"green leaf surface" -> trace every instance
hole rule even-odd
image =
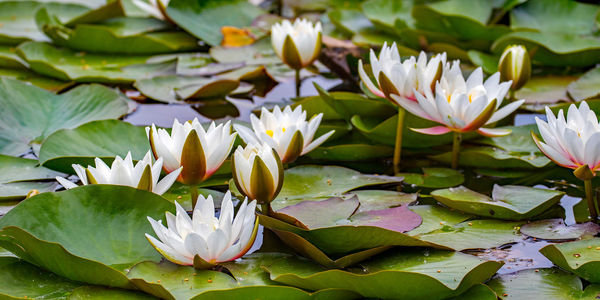
[[[550,164],[550,160],[540,153],[531,153],[511,152],[501,149],[493,147],[463,147],[459,154],[459,165],[463,167],[491,168],[502,169],[532,169],[544,167]],[[447,152],[442,154],[431,156],[432,159],[450,164],[451,160],[451,153]]]
[[[75,288],[69,295],[68,300],[109,300],[113,299],[134,300],[145,300],[158,299],[152,296],[141,292],[129,290],[121,289],[117,289],[98,286],[82,286],[84,287]]]
[[[557,244],[551,244],[546,246],[539,251],[556,265],[563,269],[575,274],[584,279],[593,283],[600,283],[600,238],[593,238],[589,239]]]
[[[27,261],[69,279],[88,283],[119,287],[133,287],[123,272],[134,264],[143,260],[159,261],[161,257],[155,249],[146,241],[144,234],[153,231],[146,217],[162,220],[165,212],[174,210],[172,203],[153,193],[122,186],[100,185],[90,185],[55,193],[45,193],[25,200],[0,219],[0,245]],[[36,212],[35,218],[30,217],[32,210]]]
[[[235,80],[221,78],[191,77],[186,77],[174,75],[169,75],[165,76],[159,76],[151,78],[142,79],[135,82],[135,87],[144,95],[148,97],[162,102],[173,103],[184,103],[184,101],[190,101],[213,98],[223,98],[227,95],[235,90],[239,85],[239,81]]]
[[[555,240],[559,241],[593,237],[600,232],[600,226],[591,222],[580,224],[575,224],[567,226],[562,219],[550,219],[546,220],[542,220],[526,224],[521,227],[521,232],[524,234],[535,238],[547,240]]]
[[[464,293],[458,296],[448,299],[451,300],[497,300],[498,298],[495,292],[485,284],[477,284],[472,287]]]
[[[398,27],[405,26],[411,27],[415,24],[411,14],[413,3],[414,2],[405,0],[401,1],[389,0],[369,0],[362,3],[362,10],[364,14],[376,27],[389,33],[396,34],[398,30]]]
[[[571,0],[555,0],[550,2],[542,0],[530,0],[510,11],[510,23],[512,29],[535,30],[550,32],[557,32],[578,35],[590,34],[597,31],[596,19],[600,10],[600,6],[591,4],[586,4]]]
[[[570,96],[576,101],[580,101],[592,98],[597,98],[600,94],[600,90],[598,87],[600,84],[600,68],[594,68],[585,73],[579,78],[568,85],[567,90]]]
[[[407,184],[427,188],[438,188],[453,187],[462,184],[464,181],[464,175],[456,170],[445,168],[422,168],[423,174],[413,173],[400,173],[396,175],[399,176],[404,177],[404,183]]]
[[[492,74],[498,71],[499,56],[491,55],[480,51],[474,50],[469,50],[467,53],[470,61],[477,66],[482,67],[483,71],[488,74]]]
[[[73,85],[73,82],[67,82],[44,76],[38,74],[27,69],[0,68],[0,76],[2,77],[14,79],[30,83],[41,88],[48,90],[52,92],[59,92]]]
[[[50,180],[54,181],[54,177],[62,175],[62,174],[38,165],[37,160],[0,155],[0,200],[18,200],[24,198],[30,190],[37,189],[41,192],[52,190],[57,185],[53,182],[38,182],[41,180]]]
[[[554,104],[571,100],[567,94],[568,86],[569,88],[578,77],[568,76],[545,75],[547,76],[537,76],[533,77],[520,89],[515,94],[516,99],[525,99],[525,103],[522,107],[535,111],[543,111],[545,106]]]
[[[49,135],[62,128],[73,128],[90,121],[117,118],[127,113],[128,107],[123,95],[118,91],[99,85],[85,85],[79,86],[61,95],[57,95],[36,87],[12,79],[2,78],[0,82],[0,110],[4,114],[0,121],[0,153],[14,155],[18,155],[28,151],[32,144],[39,144]]]

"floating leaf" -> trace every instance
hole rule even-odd
[[[537,111],[543,111],[545,106],[561,102],[569,101],[570,99],[567,93],[568,87],[572,85],[576,77],[572,76],[565,76],[548,75],[544,76],[537,76],[533,77],[520,89],[515,94],[516,99],[525,99],[525,107],[530,110]]]
[[[473,217],[458,211],[452,210],[436,205],[417,205],[415,206],[409,206],[409,209],[421,216],[423,221],[421,225],[414,229],[408,232],[409,235],[416,236],[427,233],[432,232],[453,226]]]
[[[30,83],[31,84],[50,91],[53,92],[60,92],[73,85],[73,82],[67,82],[40,75],[27,69],[0,69],[0,76],[2,77],[14,79]]]
[[[155,298],[147,294],[141,292],[129,290],[121,289],[108,288],[99,286],[82,286],[84,287],[75,288],[69,295],[68,299],[73,300],[99,300],[112,299],[135,300],[142,300],[155,299]]]
[[[464,178],[463,174],[456,170],[445,168],[423,168],[423,174],[413,173],[400,173],[396,175],[399,176],[404,177],[404,184],[414,185],[419,187],[430,188],[438,188],[451,187],[459,185],[464,182]]]
[[[477,284],[472,287],[464,293],[458,296],[448,299],[451,300],[496,300],[499,298],[494,291],[484,284]]]
[[[556,265],[563,269],[571,272],[593,283],[600,283],[600,238],[591,238],[591,239],[555,244],[551,244],[546,246],[539,251]]]
[[[600,6],[591,4],[580,3],[572,0],[559,0],[548,2],[541,0],[530,0],[510,11],[510,20],[511,28],[515,29],[536,30],[548,32],[557,32],[575,35],[583,35],[593,33],[597,31],[596,20],[597,16],[600,11]]]
[[[174,75],[160,76],[143,79],[136,81],[135,86],[141,93],[148,97],[162,102],[173,103],[182,103],[187,100],[192,101],[204,98],[220,98],[224,97],[235,90],[239,85],[239,81],[235,80],[214,78],[198,77],[186,77]]]
[[[521,227],[521,231],[522,233],[532,237],[547,240],[567,240],[578,239],[584,237],[591,237],[600,232],[600,225],[589,222],[581,224],[565,225],[563,219],[551,219],[547,220],[542,220],[526,224]]]
[[[486,53],[480,51],[474,50],[469,50],[467,53],[470,61],[475,65],[481,67],[485,73],[490,74],[496,73],[498,70],[499,56],[490,55]]]
[[[502,149],[491,147],[464,147],[459,154],[459,165],[465,167],[490,168],[496,168],[500,169],[504,168],[511,169],[532,169],[544,167],[550,164],[550,160],[540,153],[528,153],[510,152]],[[449,164],[451,160],[451,152],[432,156],[430,157],[434,159]]]
[[[10,156],[0,155],[0,200],[17,200],[22,199],[32,190],[36,189],[41,192],[52,191],[56,185],[54,181],[54,177],[63,175],[62,174],[43,167],[39,166],[37,160],[14,157]],[[48,180],[49,178],[53,182],[38,182],[38,180]]]
[[[580,101],[592,98],[595,98],[600,95],[600,89],[597,88],[600,84],[600,68],[595,68],[590,70],[584,74],[578,79],[574,81],[569,84],[567,89],[570,96],[577,101]]]

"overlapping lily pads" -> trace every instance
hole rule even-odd
[[[18,200],[23,198],[34,189],[40,192],[44,192],[53,191],[57,184],[54,181],[54,177],[62,174],[48,169],[44,167],[38,166],[38,160],[19,158],[10,156],[0,155],[0,200]],[[48,182],[39,181],[49,179],[53,180]]]
[[[401,173],[396,175],[404,177],[404,183],[407,184],[425,188],[436,188],[453,187],[462,184],[464,181],[464,175],[456,170],[445,168],[422,168],[423,174],[415,173]]]
[[[555,264],[563,269],[571,272],[593,283],[600,283],[600,273],[599,269],[600,265],[600,238],[593,238],[589,239],[558,244],[553,244],[546,246],[539,251]]]
[[[600,232],[600,225],[590,222],[579,224],[566,225],[562,219],[549,219],[545,220],[541,220],[526,224],[521,227],[521,232],[529,236],[541,239],[559,241],[570,240],[582,238],[589,238],[594,236]]]

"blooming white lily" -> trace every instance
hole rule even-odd
[[[133,3],[139,8],[153,17],[162,20],[167,20],[166,13],[166,9],[170,1],[171,0],[150,0],[148,2],[141,0],[133,0]]]
[[[199,122],[196,118],[191,122],[186,122],[182,124],[175,120],[170,134],[164,129],[157,129],[154,124],[150,127],[146,127],[146,132],[150,142],[151,148],[155,158],[163,157],[164,161],[163,167],[167,173],[183,166],[183,168],[177,180],[185,184],[194,185],[203,181],[210,177],[220,167],[231,151],[237,134],[235,133],[231,134],[231,127],[229,122],[217,126],[213,121],[206,131]]]
[[[427,55],[423,52],[416,58],[412,56],[402,61],[395,42],[389,48],[385,42],[380,52],[379,57],[377,57],[372,48],[370,52],[370,67],[376,81],[377,87],[364,70],[362,60],[360,60],[358,69],[360,78],[368,89],[376,95],[394,101],[390,96],[390,93],[409,100],[416,101],[415,90],[420,93],[430,92],[434,88],[436,83],[442,76],[446,72],[450,69],[450,64],[446,62],[446,52],[433,57],[428,61]],[[458,61],[453,63],[458,66]]]
[[[273,48],[282,61],[293,69],[298,70],[303,68],[313,63],[319,56],[321,48],[321,43],[322,27],[320,21],[315,24],[305,19],[296,19],[293,24],[289,20],[284,20],[283,22],[274,24],[271,28],[271,39]]]
[[[465,82],[459,66],[455,64],[440,80],[437,84],[434,92],[426,91],[424,95],[415,92],[417,102],[391,94],[392,98],[408,111],[415,115],[439,123],[443,125],[422,129],[411,129],[417,132],[432,135],[440,135],[452,131],[460,133],[474,131],[486,136],[502,136],[510,134],[510,129],[501,129],[483,128],[483,126],[499,121],[514,112],[525,100],[515,101],[501,108],[500,106],[512,82],[500,82],[500,73],[495,73],[484,82],[482,68],[476,68]]]
[[[292,162],[300,156],[305,154],[313,150],[327,140],[336,130],[329,131],[313,141],[314,136],[322,119],[323,114],[321,113],[312,117],[308,122],[306,113],[299,104],[293,111],[290,106],[286,106],[282,111],[279,106],[275,106],[272,113],[263,107],[261,113],[260,119],[253,114],[251,117],[252,130],[242,125],[234,124],[235,129],[243,140],[248,144],[266,144],[276,150],[283,163],[287,163]]]
[[[148,234],[144,235],[155,249],[171,262],[181,265],[193,265],[198,268],[205,268],[220,263],[234,260],[243,256],[250,249],[256,238],[258,229],[258,220],[255,216],[256,200],[248,204],[245,198],[234,218],[234,208],[231,198],[231,194],[228,190],[222,201],[220,216],[216,218],[212,196],[205,197],[200,195],[191,219],[183,208],[176,201],[176,216],[169,212],[165,213],[168,228],[162,224],[162,220],[157,221],[149,217],[147,217],[158,239]]]
[[[278,194],[283,184],[283,166],[275,150],[265,144],[260,145],[256,144],[248,144],[245,149],[240,146],[235,150],[232,161],[232,170],[234,182],[239,191],[248,198],[257,200],[259,203],[268,205]]]
[[[531,74],[531,64],[529,55],[525,47],[521,45],[512,45],[505,49],[499,61],[498,69],[501,75],[501,80],[504,81],[512,80],[511,90],[516,91],[525,85],[530,78]]]
[[[145,190],[151,191],[157,194],[161,195],[169,189],[181,172],[181,168],[175,169],[160,181],[159,179],[163,162],[162,158],[157,159],[153,165],[150,150],[144,157],[134,167],[130,151],[123,160],[120,156],[116,156],[110,168],[104,161],[99,158],[95,158],[95,167],[89,166],[85,168],[77,164],[73,164],[72,166],[83,185],[94,184],[108,184],[129,186]],[[68,190],[78,186],[72,182],[62,177],[56,177],[56,180]]]

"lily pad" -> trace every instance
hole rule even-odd
[[[465,167],[490,168],[495,168],[500,169],[504,168],[511,169],[532,169],[544,167],[550,164],[550,160],[540,153],[530,153],[512,152],[493,147],[463,147],[459,154],[459,165]],[[451,152],[431,156],[431,158],[449,164],[451,161]]]
[[[516,273],[501,275],[486,284],[494,290],[500,299],[536,299],[559,300],[595,299],[600,291],[600,286],[593,284],[588,286],[584,289],[581,280],[576,276],[554,268],[551,269],[527,270],[520,271]]]
[[[214,299],[222,297],[236,299],[256,298],[265,299],[325,299],[352,299],[358,297],[353,292],[336,289],[326,289],[313,293],[307,292],[294,287],[280,285],[269,279],[268,275],[261,266],[281,257],[285,257],[289,255],[274,253],[256,253],[245,257],[237,261],[222,265],[231,272],[231,276],[222,272],[209,270],[197,270],[190,266],[179,266],[166,261],[161,263],[143,262],[133,267],[128,275],[138,288],[164,299]]]
[[[499,298],[494,291],[485,284],[477,284],[472,287],[464,293],[458,296],[448,299],[451,300],[496,300]]]
[[[521,227],[521,232],[526,235],[536,238],[547,240],[559,240],[557,241],[577,239],[584,237],[590,237],[594,236],[600,232],[600,225],[589,222],[581,224],[565,225],[563,219],[551,219],[547,220],[542,220],[526,224]]]
[[[501,267],[502,263],[482,260],[470,255],[454,252],[415,249],[402,251],[379,256],[367,262],[361,264],[362,268],[356,271],[334,270],[329,270],[311,262],[303,259],[293,257],[280,259],[265,267],[270,274],[272,280],[309,290],[318,290],[326,288],[340,288],[358,293],[364,297],[391,299],[441,299],[461,294],[474,285],[485,281],[489,278]]]
[[[568,87],[570,87],[577,78],[573,76],[565,76],[548,75],[544,76],[537,76],[533,77],[520,89],[515,94],[516,99],[525,99],[525,103],[524,106],[530,110],[537,111],[543,111],[545,105],[555,104],[559,102],[565,102],[570,100],[569,96],[567,95]]]
[[[417,194],[404,193],[395,191],[379,190],[358,190],[347,193],[344,197],[347,198],[357,196],[360,202],[360,206],[358,208],[358,212],[384,209],[409,204],[417,200]]]
[[[376,0],[369,0],[362,3],[362,10],[365,16],[378,28],[393,34],[397,34],[400,27],[413,27],[414,21],[411,14],[413,5],[413,1]]]
[[[61,173],[53,171],[44,167],[39,166],[37,160],[14,157],[10,156],[0,155],[0,200],[16,200],[23,199],[31,190],[36,189],[41,192],[52,190],[57,185],[53,182],[37,182],[40,180],[46,180],[50,179],[54,182],[54,177],[63,175]],[[48,188],[39,189],[39,188],[48,186]]]
[[[437,205],[418,205],[414,206],[409,206],[409,209],[421,216],[423,221],[421,225],[407,233],[412,236],[417,236],[446,228],[447,229],[453,226],[473,217],[473,216],[455,210],[451,210]]]
[[[404,177],[404,183],[420,187],[429,188],[436,188],[453,187],[461,184],[464,182],[464,178],[463,174],[456,170],[445,168],[423,168],[423,174],[413,173],[400,173],[396,175],[399,176]]]
[[[69,295],[68,300],[107,300],[112,299],[135,300],[140,300],[157,299],[149,295],[136,291],[121,289],[117,289],[98,286],[82,286],[84,287],[75,288]]]
[[[596,19],[600,10],[600,6],[591,4],[580,3],[572,0],[559,0],[548,2],[541,0],[530,0],[510,11],[510,20],[511,28],[515,29],[536,30],[548,32],[556,32],[580,35],[590,34],[597,31]]]
[[[98,85],[89,85],[79,86],[63,94],[57,95],[36,87],[12,79],[0,78],[0,111],[4,112],[0,122],[0,153],[14,155],[18,155],[28,151],[32,144],[39,144],[52,133],[63,128],[74,128],[84,123],[96,120],[117,118],[127,113],[128,107],[123,95],[118,91]]]
[[[27,82],[38,87],[48,90],[52,92],[60,92],[73,85],[73,82],[68,82],[40,75],[27,69],[18,69],[0,68],[0,76],[2,77],[14,79],[22,81]]]
[[[388,100],[380,99],[370,99],[360,94],[345,92],[327,92],[319,88],[320,95],[306,97],[295,103],[295,105],[302,105],[302,108],[307,111],[307,115],[311,115],[323,113],[323,120],[349,120],[355,115],[359,115],[363,117],[374,118],[388,118],[395,114],[395,110]]]
[[[27,199],[0,219],[0,245],[27,261],[71,280],[114,287],[133,287],[124,272],[134,264],[144,260],[159,261],[162,257],[145,239],[144,234],[153,231],[145,216],[163,220],[165,211],[174,211],[172,203],[153,193],[124,186],[96,185],[88,185],[57,193],[46,193]],[[35,218],[30,217],[32,211],[36,211]],[[100,223],[103,230],[97,230]]]
[[[376,159],[387,158],[391,157],[393,154],[393,148],[388,146],[367,144],[363,143],[347,143],[345,138],[338,142],[326,143],[320,146],[306,155],[309,157],[316,160],[329,161],[346,161],[350,162],[363,161],[371,161]]]
[[[498,69],[499,56],[491,55],[480,51],[474,50],[469,50],[467,53],[470,61],[475,65],[481,67],[485,73],[490,74],[497,73]]]
[[[600,68],[595,68],[590,70],[584,74],[578,79],[574,81],[569,84],[567,89],[569,94],[574,100],[578,101],[587,100],[585,99],[595,98],[600,95],[600,91],[598,87],[600,84]]]
[[[210,0],[206,1],[190,0],[174,0],[169,2],[167,9],[167,13],[170,19],[183,29],[212,46],[219,45],[223,38],[221,32],[222,26],[244,27],[249,26],[255,18],[264,13],[260,8],[244,0]]]
[[[206,98],[215,98],[224,97],[235,90],[239,85],[239,81],[228,79],[197,77],[186,77],[174,75],[166,75],[143,79],[136,81],[135,86],[141,93],[148,97],[162,102],[173,103],[182,103],[187,100],[190,101]]]
[[[431,193],[436,200],[449,207],[472,214],[480,216],[506,220],[522,220],[529,219],[542,213],[559,202],[564,193],[559,191],[552,190],[510,185],[504,186],[494,185],[491,198],[489,196],[475,192],[464,187],[451,188],[442,190],[437,190]]]
[[[600,238],[592,238],[589,239],[564,243],[547,245],[539,251],[556,265],[563,269],[573,273],[593,283],[600,283],[600,274],[599,270],[600,264]]]

